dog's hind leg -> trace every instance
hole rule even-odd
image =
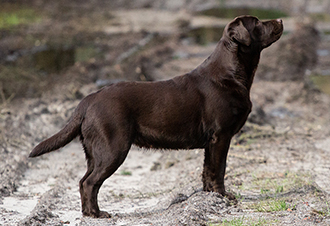
[[[87,171],[83,177],[80,181],[79,184],[81,199],[82,211],[83,213],[86,212],[87,197],[85,192],[84,191],[83,183],[92,172],[94,168],[94,161],[86,146],[83,144],[85,152],[87,161]],[[83,143],[83,139],[82,142]]]
[[[80,183],[80,190],[82,191],[81,195],[83,211],[83,216],[89,216],[99,218],[108,218],[112,216],[108,213],[100,210],[99,209],[97,198],[99,190],[104,181],[114,173],[124,161],[127,155],[131,145],[128,141],[128,138],[124,143],[122,139],[115,139],[115,136],[110,143],[109,141],[107,146],[104,141],[94,142],[98,145],[93,146],[93,161],[89,163],[94,165],[89,167],[85,175],[82,179]]]

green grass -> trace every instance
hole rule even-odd
[[[249,225],[252,226],[260,226],[269,225],[273,223],[275,223],[278,221],[276,220],[267,220],[263,218],[259,218],[257,222],[253,222]]]
[[[261,188],[260,190],[260,194],[266,194],[270,192],[270,190],[269,189]]]
[[[330,75],[326,76],[316,76],[318,75],[310,77],[311,81],[323,92],[328,93],[326,94],[330,94]]]
[[[260,173],[253,173],[252,176],[252,180],[250,186],[246,184],[245,185],[246,189],[251,189],[248,187],[252,187],[253,189],[260,190],[260,194],[279,194],[293,189],[296,188],[302,187],[311,183],[311,176],[307,174],[299,174],[291,172],[277,173],[272,173],[262,172]]]
[[[129,176],[133,175],[132,174],[132,172],[131,171],[123,170],[120,172],[120,175]]]
[[[23,24],[28,24],[36,22],[41,21],[41,17],[34,9],[26,7],[16,4],[5,3],[1,3],[0,16],[0,29],[6,29],[14,27]]]
[[[243,198],[241,194],[242,193],[237,192],[239,193],[234,193],[235,196],[237,200],[242,200]]]
[[[238,218],[231,220],[227,221],[229,220],[224,220],[222,224],[219,225],[224,226],[243,226],[243,219],[244,217],[240,218]]]
[[[271,186],[274,187],[271,191],[271,189],[263,188],[260,189],[260,194],[266,194],[271,193],[272,190],[274,190],[276,195],[277,194],[278,194],[283,192],[284,190],[284,186],[282,185],[278,185],[276,184]]]
[[[279,193],[283,192],[284,188],[283,185],[278,185],[275,189],[275,193]]]
[[[288,205],[285,200],[281,199],[271,199],[269,200],[261,201],[257,203],[251,204],[250,207],[251,208],[258,212],[273,212],[284,211],[288,209],[289,208]]]
[[[277,222],[277,220],[268,220],[263,218],[259,218],[258,220],[251,219],[249,218],[245,218],[244,216],[242,217],[229,220],[223,220],[223,222],[218,224],[209,224],[209,226],[264,226],[272,224]]]
[[[329,202],[324,203],[326,204],[326,207],[322,208],[322,210],[316,212],[318,213],[318,214],[322,216],[329,217],[330,215],[330,206]]]
[[[330,216],[330,207],[328,202],[326,202],[326,206],[328,206],[326,208],[325,215]]]

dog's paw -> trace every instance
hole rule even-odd
[[[98,218],[111,218],[111,214],[107,213],[109,212],[104,211],[100,211]]]
[[[83,212],[83,216],[85,217],[100,218],[111,218],[111,214],[107,213],[109,212],[101,211],[97,212],[99,213],[91,213]]]
[[[224,192],[222,195],[230,200],[236,200],[236,198],[234,194],[230,192]]]

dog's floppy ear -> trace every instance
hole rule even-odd
[[[243,24],[240,18],[236,18],[236,19],[227,25],[226,30],[227,35],[230,39],[235,40],[240,43],[246,46],[249,46],[251,43],[251,39],[250,35],[248,31]]]

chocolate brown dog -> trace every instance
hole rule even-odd
[[[283,31],[283,25],[280,19],[263,22],[252,16],[242,16],[236,18],[226,26],[222,37],[215,50],[202,64],[192,71],[186,74],[166,81],[152,82],[126,82],[110,85],[84,98],[80,103],[66,126],[56,134],[42,142],[30,153],[30,157],[35,157],[61,148],[79,136],[85,151],[88,169],[86,173],[80,181],[80,190],[83,216],[110,217],[108,213],[99,210],[97,199],[98,192],[103,182],[115,172],[125,159],[132,144],[149,148],[176,149],[184,149],[205,148],[205,154],[203,177],[203,190],[217,192],[231,199],[236,198],[231,194],[225,191],[224,179],[227,155],[231,139],[243,126],[251,110],[252,106],[249,95],[254,76],[259,60],[261,51],[279,39]]]

